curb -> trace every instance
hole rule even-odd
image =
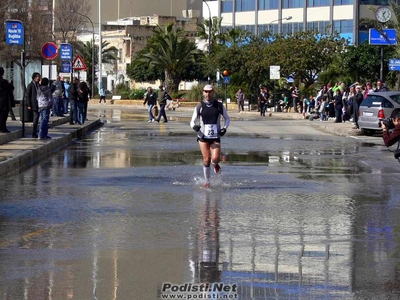
[[[70,132],[60,131],[64,135],[45,141],[38,141],[34,139],[27,138],[23,138],[15,141],[11,141],[8,145],[17,145],[21,141],[33,140],[32,141],[38,144],[33,146],[30,149],[22,150],[22,152],[16,154],[4,161],[0,162],[0,176],[8,176],[20,173],[38,163],[51,154],[69,145],[74,140],[79,139],[91,131],[103,125],[99,118],[90,123]],[[60,125],[61,129],[68,128],[69,125]],[[21,135],[20,130],[14,133]]]

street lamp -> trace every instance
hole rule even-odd
[[[208,53],[210,56],[211,52],[211,31],[212,23],[211,12],[210,8],[208,4],[205,0],[202,1],[206,4],[206,5],[209,11],[209,21],[208,32],[209,30],[208,37]],[[211,84],[211,80],[209,75],[208,78],[208,83]]]
[[[287,16],[289,17],[281,18],[277,19],[270,22],[268,26],[268,30],[271,31],[270,28],[271,24],[277,21],[287,20],[291,20],[292,18],[292,16]],[[278,34],[280,30],[279,29],[278,27]]]
[[[90,21],[92,28],[92,77],[91,84],[92,98],[94,94],[94,89],[95,71],[95,61],[94,56],[95,40],[94,25],[92,21],[89,17],[78,12],[74,12],[78,15],[86,18]],[[71,79],[72,81],[72,78]]]
[[[292,16],[287,16],[289,17],[281,18],[277,19],[270,22],[269,25],[270,25],[275,22],[277,21],[286,20],[291,20],[292,18]]]

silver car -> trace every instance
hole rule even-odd
[[[360,105],[358,115],[359,113],[359,117],[358,124],[360,129],[366,134],[372,134],[377,133],[382,131],[382,129],[379,125],[379,121],[383,119],[390,118],[391,114],[394,109],[400,109],[400,92],[375,92],[367,95],[367,96]]]

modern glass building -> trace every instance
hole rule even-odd
[[[260,34],[265,31],[269,31],[273,33],[288,33],[309,30],[313,30],[332,33],[336,31],[343,37],[348,39],[352,44],[358,44],[368,38],[368,29],[359,27],[359,20],[363,18],[375,19],[375,11],[370,7],[387,6],[392,2],[388,0],[210,0],[208,1],[203,1],[203,17],[208,18],[210,14],[222,18],[222,31],[233,28],[241,28],[251,32],[256,35]]]

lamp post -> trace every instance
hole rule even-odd
[[[102,33],[101,14],[101,0],[99,0],[98,10],[99,16],[98,14],[99,30],[99,60],[98,64],[99,66],[98,91],[99,89],[99,92],[102,87]]]
[[[292,18],[292,16],[287,16],[289,17],[281,18],[271,21],[268,26],[269,28],[271,24],[277,21],[286,20],[291,20]]]
[[[208,35],[208,53],[210,56],[211,52],[211,31],[212,23],[211,12],[210,8],[208,4],[205,0],[202,1],[206,4],[206,5],[208,9],[209,13],[209,18]],[[208,83],[211,84],[211,80],[209,75],[208,78]]]
[[[94,52],[95,44],[95,38],[94,29],[94,25],[92,21],[89,17],[78,12],[75,12],[76,14],[86,18],[90,21],[92,28],[92,66],[92,77],[91,84],[92,98],[94,94],[94,89],[95,71],[95,60],[94,56],[95,50]],[[72,78],[71,79],[72,81]]]

